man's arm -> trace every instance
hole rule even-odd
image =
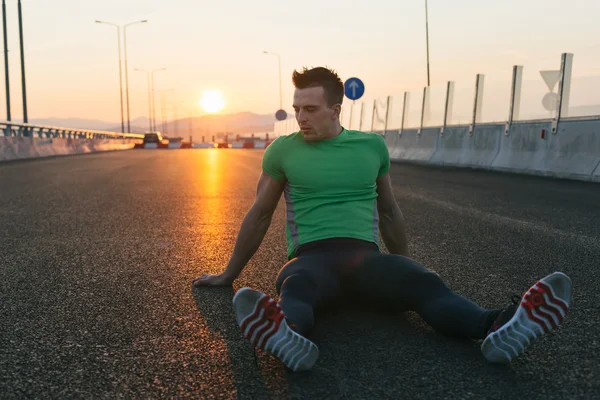
[[[377,179],[377,186],[378,200],[377,205],[380,219],[379,226],[385,244],[390,253],[397,254],[409,257],[408,244],[404,219],[403,215],[393,195],[391,179],[388,172]]]
[[[259,178],[257,190],[257,195],[254,203],[247,213],[241,225],[232,256],[223,274],[232,280],[236,279],[251,258],[258,249],[267,232],[271,222],[273,214],[276,208],[284,189],[285,180],[277,180],[263,172]]]

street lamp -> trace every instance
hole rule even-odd
[[[7,121],[10,122],[12,118],[11,117],[11,111],[10,88],[9,69],[8,46],[7,33],[6,10],[6,1],[2,0],[2,9],[4,40],[4,50],[5,72],[6,98],[7,117]]]
[[[154,130],[156,130],[156,111],[155,96],[154,75],[155,72],[164,71],[168,68],[161,68],[159,69],[154,70],[151,72],[152,88],[152,103],[153,117],[152,115]]]
[[[167,127],[168,119],[166,106],[165,97],[166,99],[166,94],[170,92],[176,90],[173,88],[169,88],[167,89],[163,89],[159,91],[161,104],[161,114],[162,128],[162,132],[166,134],[168,132]]]
[[[150,127],[150,131],[155,131],[155,117],[154,110],[155,106],[154,91],[154,73],[159,71],[163,71],[168,68],[163,68],[157,69],[150,71],[144,69],[140,69],[136,68],[135,71],[146,72],[148,81],[148,91],[149,113]]]
[[[119,70],[119,76],[120,92],[121,114],[121,119],[122,133],[125,133],[124,122],[123,99],[122,73],[121,50],[120,26],[112,23],[101,21],[96,20],[95,22],[101,24],[111,25],[117,29],[118,48]]]
[[[278,58],[279,79],[279,90],[280,104],[280,108],[278,109],[282,109],[282,93],[281,74],[281,67],[280,56],[279,54],[266,51],[263,51],[264,54],[273,55],[277,56]]]
[[[429,1],[425,0],[425,4],[426,22],[426,36],[427,56],[427,85],[429,88],[430,84],[430,71],[429,50],[429,39],[428,18],[428,2]]]
[[[130,119],[129,85],[128,84],[128,71],[127,50],[126,29],[131,25],[142,23],[146,23],[149,21],[145,20],[132,22],[121,26],[113,23],[96,20],[95,23],[105,24],[113,26],[117,28],[119,56],[119,73],[121,96],[121,108],[122,130],[124,133],[123,100],[122,73],[121,66],[121,50],[120,29],[123,28],[124,38],[125,77],[126,85],[126,94],[127,116],[127,132],[131,132]]]
[[[152,116],[151,95],[151,89],[150,74],[148,71],[136,68],[135,71],[145,72],[147,73],[148,91],[148,95],[149,119],[149,132],[153,131],[152,126]]]
[[[18,0],[18,13],[19,23],[20,43],[21,63],[22,85],[22,90],[23,112],[23,119],[24,123],[28,123],[27,99],[26,92],[25,66],[25,58],[23,38],[22,8],[21,4],[21,0]],[[28,135],[34,135],[31,131]]]
[[[126,33],[127,27],[136,24],[145,23],[149,22],[146,20],[140,20],[142,21],[137,21],[126,24],[123,27],[124,39],[123,37],[124,45],[125,72],[126,97],[127,124],[127,130],[130,134],[131,131],[130,124],[130,105],[129,94],[128,73],[128,69],[127,46],[127,38]]]

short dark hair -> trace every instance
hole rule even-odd
[[[333,106],[335,104],[342,104],[344,95],[344,86],[342,81],[334,70],[323,67],[318,67],[310,69],[304,67],[301,73],[295,70],[292,75],[292,80],[295,88],[301,89],[321,86],[324,90],[326,99],[329,106]]]

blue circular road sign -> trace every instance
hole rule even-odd
[[[359,79],[354,77],[348,79],[344,84],[345,96],[352,100],[356,100],[363,96],[365,89],[365,84]]]

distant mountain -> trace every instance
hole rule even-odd
[[[139,117],[130,121],[130,129],[131,133],[144,133],[149,131],[149,119],[146,117]],[[121,127],[120,123],[114,124],[114,123],[109,126],[105,130],[113,132],[121,132]],[[127,130],[127,121],[125,121],[125,130]]]
[[[221,115],[206,115],[198,117],[188,118],[180,118],[174,121],[167,121],[164,126],[158,115],[156,122],[156,130],[161,131],[165,136],[172,137],[182,137],[187,139],[191,135],[194,141],[200,141],[204,135],[205,140],[210,140],[212,136],[220,133],[227,132],[232,134],[247,135],[254,133],[261,136],[266,132],[272,132],[276,120],[274,115],[264,115],[247,112],[240,112],[240,113]],[[131,129],[132,133],[143,133],[149,130],[148,119],[142,117],[131,121]],[[108,130],[118,132],[121,130],[120,126],[112,126]]]
[[[108,123],[104,121],[91,119],[71,118],[36,118],[34,119],[30,119],[30,124],[46,126],[68,128],[82,129],[99,130],[106,130],[111,127],[115,125],[114,123]]]
[[[179,136],[187,138],[192,134],[195,140],[200,140],[202,136],[211,136],[223,132],[242,135],[256,133],[271,132],[276,121],[274,115],[257,114],[250,112],[239,112],[239,113],[220,115],[206,115],[189,119],[183,116],[175,121],[168,121],[164,130],[160,115],[157,115],[156,130],[161,131],[168,136]],[[115,132],[121,132],[121,122],[108,122],[99,120],[78,118],[38,118],[31,120],[31,124],[56,127],[96,130]],[[132,133],[143,133],[150,130],[148,117],[139,117],[131,120],[130,124]],[[127,122],[125,127],[127,131]]]

